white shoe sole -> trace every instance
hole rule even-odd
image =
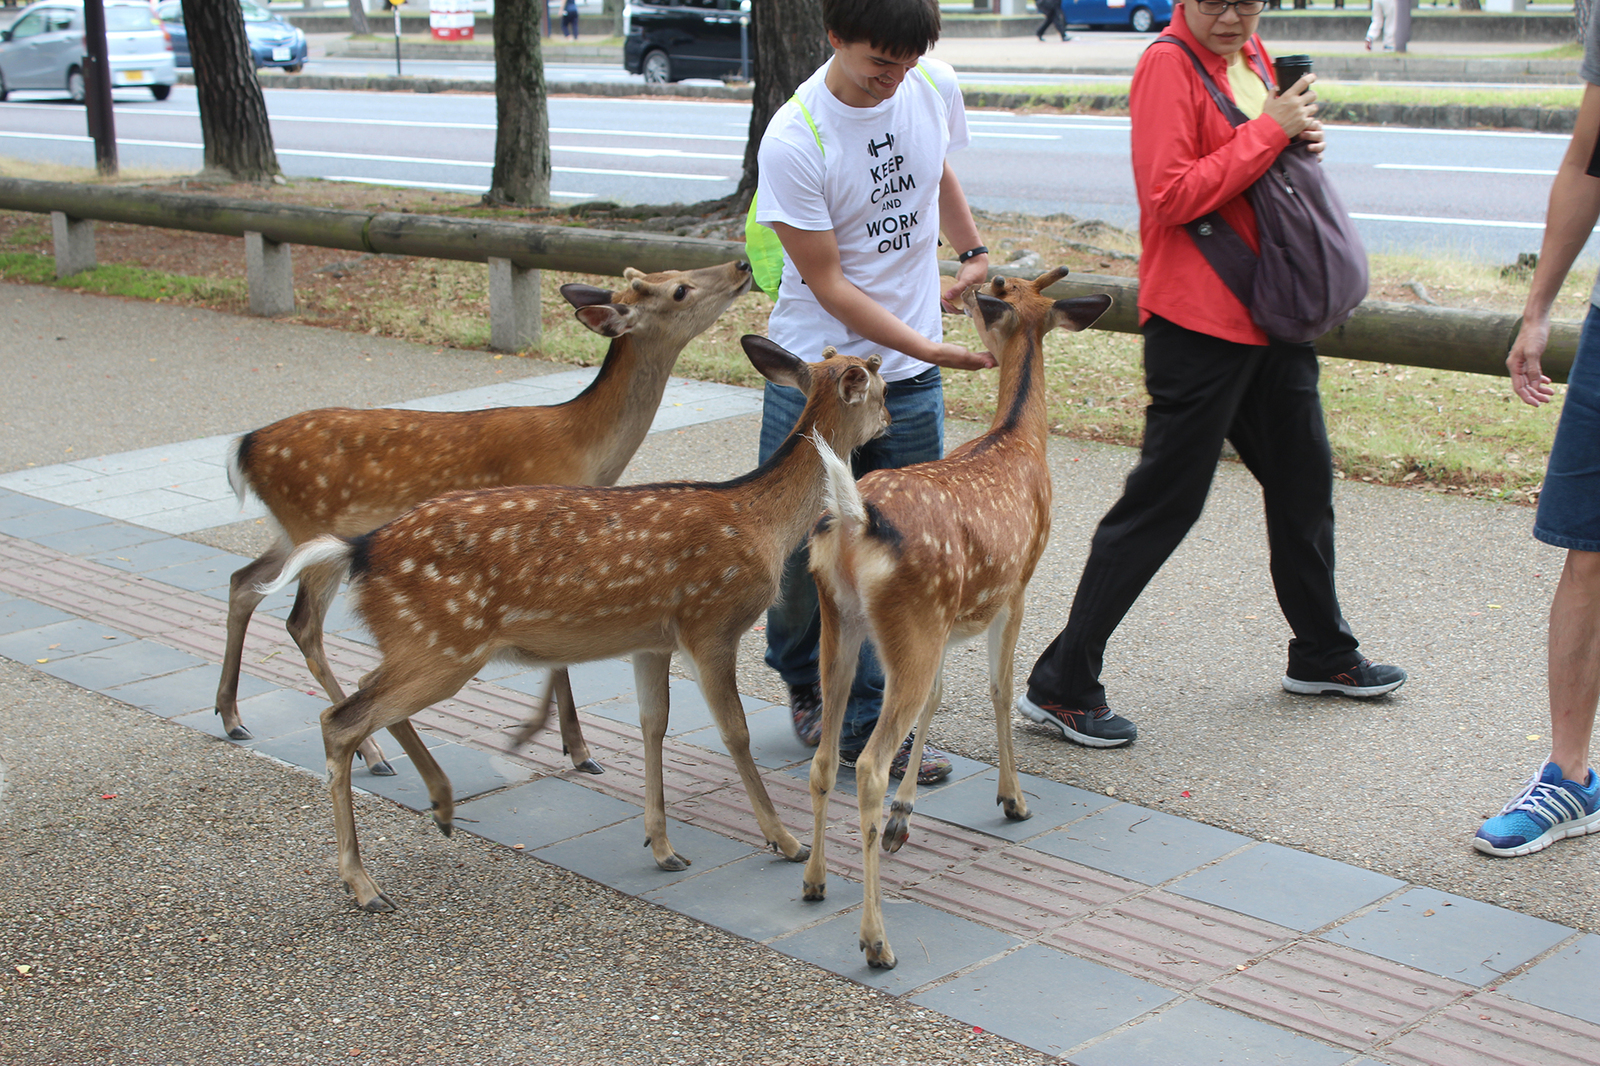
[[[1064,738],[1083,746],[1099,748],[1109,748],[1129,745],[1135,738],[1112,739],[1089,736],[1072,729],[1054,716],[1033,704],[1024,696],[1015,700],[1015,708],[1027,718],[1038,723],[1052,726],[1060,730]]]
[[[1408,678],[1403,678],[1390,684],[1364,687],[1339,684],[1332,681],[1312,682],[1298,680],[1285,675],[1282,680],[1282,688],[1289,693],[1307,695],[1341,695],[1358,698],[1370,698],[1387,694],[1401,687]]]
[[[1486,854],[1499,857],[1518,857],[1542,851],[1557,841],[1600,832],[1600,810],[1580,819],[1553,827],[1545,833],[1515,848],[1497,848],[1481,837],[1474,837],[1473,844],[1475,849]]]

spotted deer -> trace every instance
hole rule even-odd
[[[916,788],[916,772],[906,772],[894,798],[887,825],[880,829],[891,761],[915,723],[911,768],[920,764],[927,724],[941,699],[941,673],[948,648],[986,633],[999,754],[999,801],[1007,818],[1023,821],[1030,816],[1014,763],[1010,716],[1014,650],[1023,614],[1025,591],[1048,538],[1053,490],[1046,455],[1047,425],[1043,356],[1043,336],[1056,325],[1078,332],[1093,323],[1112,303],[1105,295],[1051,301],[1042,292],[1068,272],[1060,267],[1028,282],[1000,277],[964,293],[963,303],[1000,368],[996,414],[988,432],[937,461],[871,472],[857,484],[842,463],[833,467],[824,516],[810,539],[810,558],[821,607],[822,738],[809,772],[815,836],[803,880],[803,899],[820,901],[826,893],[825,813],[838,770],[838,743],[861,641],[874,641],[886,680],[880,718],[855,767],[866,885],[859,940],[871,967],[891,969],[897,963],[883,926],[877,846],[895,852],[906,841]]]
[[[236,702],[246,629],[263,596],[257,586],[277,575],[293,548],[325,534],[349,537],[371,530],[420,502],[456,490],[518,484],[614,485],[649,429],[680,351],[752,286],[749,264],[741,261],[691,271],[625,272],[626,286],[616,292],[572,283],[560,289],[582,324],[611,342],[593,383],[565,404],[451,412],[330,408],[301,413],[243,435],[230,447],[228,476],[241,501],[253,493],[267,509],[278,535],[266,552],[231,576],[225,652],[215,706],[230,739],[250,739]],[[287,627],[316,679],[334,703],[345,697],[323,651],[323,622],[338,588],[337,577],[321,567],[302,572]],[[577,769],[600,774],[579,732],[565,670],[553,674],[565,747]],[[372,774],[394,773],[374,741],[359,750]]]
[[[356,606],[376,640],[382,661],[357,692],[322,712],[322,725],[341,876],[362,908],[389,911],[395,906],[365,871],[359,856],[350,791],[352,754],[375,730],[386,727],[411,757],[428,786],[435,824],[448,835],[453,825],[452,788],[409,720],[416,712],[450,696],[496,656],[551,667],[631,654],[644,742],[646,835],[657,866],[672,871],[689,865],[667,839],[661,747],[667,726],[669,663],[676,650],[690,663],[769,844],[793,862],[803,861],[809,850],[781,825],[749,752],[749,735],[735,681],[739,638],[775,600],[783,563],[821,511],[826,458],[849,452],[888,430],[878,356],[863,360],[826,351],[822,362],[807,364],[766,339],[747,335],[741,341],[750,360],[768,380],[799,388],[809,397],[802,416],[783,446],[760,468],[733,481],[610,487],[523,486],[457,492],[422,504],[382,527],[350,540],[325,536],[296,549],[267,593],[314,568],[351,579]]]

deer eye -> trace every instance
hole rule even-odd
[[[681,301],[685,299],[689,292],[689,288],[687,284],[680,284],[675,291],[674,296],[675,301]]]

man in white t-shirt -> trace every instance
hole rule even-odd
[[[996,365],[990,354],[943,342],[941,308],[956,313],[958,294],[987,277],[988,259],[967,201],[945,156],[969,143],[963,101],[950,66],[920,57],[939,39],[938,0],[823,0],[823,19],[834,54],[775,115],[760,142],[756,220],[774,229],[785,248],[782,281],[769,324],[769,338],[806,360],[817,361],[826,345],[855,356],[882,355],[891,433],[856,451],[852,461],[856,475],[942,458],[944,413],[940,368],[981,369]],[[768,613],[766,660],[787,682],[796,733],[814,746],[820,730],[819,611],[804,546],[786,564],[780,600]],[[881,707],[883,673],[869,642],[863,646],[840,743],[846,766],[866,743]],[[765,463],[797,422],[805,397],[795,388],[766,386],[759,459]],[[936,256],[941,232],[958,254],[961,269],[952,284],[943,287]],[[927,784],[949,775],[950,761],[927,747],[917,778]],[[910,754],[906,744],[890,770],[902,777]]]

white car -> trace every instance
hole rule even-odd
[[[83,102],[86,90],[83,71],[86,52],[83,5],[65,0],[46,0],[26,6],[8,28],[0,32],[0,101],[13,91],[30,90],[63,91],[75,102]],[[107,1],[103,5],[112,88],[147,87],[157,100],[166,100],[177,79],[171,40],[148,3]]]

